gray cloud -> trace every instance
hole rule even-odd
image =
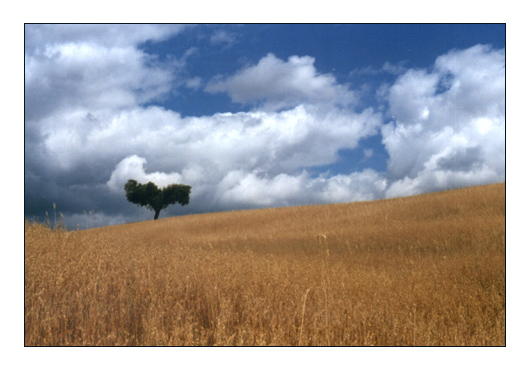
[[[172,206],[162,216],[231,209],[363,200],[437,190],[444,186],[502,181],[504,176],[504,52],[480,46],[466,50],[449,52],[436,60],[434,70],[407,70],[385,89],[389,112],[396,118],[384,124],[383,115],[374,109],[354,110],[358,92],[338,83],[332,75],[317,73],[313,57],[290,57],[286,62],[270,54],[254,65],[209,83],[207,92],[227,93],[235,102],[256,104],[252,111],[188,118],[155,104],[177,86],[197,87],[200,80],[181,79],[178,75],[192,49],[171,65],[164,65],[137,48],[140,42],[161,40],[182,31],[182,27],[124,28],[51,28],[37,26],[27,30],[25,73],[25,213],[30,216],[50,212],[54,202],[70,227],[84,227],[149,219],[151,212],[126,202],[122,186],[130,177],[142,182],[152,181],[161,186],[176,182],[192,185],[191,201],[187,207]],[[357,147],[360,140],[380,133],[389,156],[388,174],[368,170],[346,174],[312,173],[310,168],[336,163],[341,149]]]
[[[307,191],[325,191],[326,186],[316,186],[308,176],[292,175],[301,168],[328,164],[336,161],[339,148],[354,148],[361,138],[376,134],[382,117],[369,109],[359,113],[342,108],[323,108],[313,104],[301,104],[282,112],[264,111],[216,114],[212,116],[183,118],[177,113],[155,105],[144,107],[139,104],[165,93],[171,87],[169,83],[174,77],[164,68],[150,66],[145,55],[132,48],[109,51],[102,47],[67,46],[59,45],[53,57],[30,61],[26,83],[28,111],[26,118],[26,197],[27,211],[49,208],[55,202],[66,214],[85,214],[91,210],[116,215],[120,221],[146,215],[128,205],[123,195],[123,185],[130,177],[142,182],[151,181],[163,186],[176,181],[193,185],[191,205],[184,210],[176,209],[172,211],[196,212],[268,205],[288,202],[299,204],[310,201],[323,201],[330,196],[308,195]],[[258,189],[297,184],[306,192],[285,191],[292,195],[275,200],[269,192],[264,203],[262,195],[252,199],[250,185]],[[58,96],[57,100],[44,104],[45,110],[31,103],[46,93]],[[100,97],[108,91],[127,98],[106,100]],[[345,190],[343,199],[352,200],[356,195]],[[119,72],[120,78],[103,78],[114,71]],[[53,79],[52,86],[41,81]],[[82,58],[77,54],[81,49],[86,54]],[[46,88],[33,88],[42,83]],[[76,78],[72,85],[70,75]]]

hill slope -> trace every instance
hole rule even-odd
[[[328,244],[341,239],[358,244],[376,243],[380,240],[400,242],[405,237],[404,232],[413,232],[415,237],[426,239],[433,233],[428,229],[435,225],[440,227],[447,226],[454,232],[453,227],[463,228],[476,226],[483,223],[486,216],[505,216],[505,184],[502,183],[394,199],[351,203],[292,207],[202,214],[161,219],[88,230],[81,232],[93,235],[112,235],[120,237],[130,237],[148,242],[167,242],[182,240],[187,242],[226,243],[233,245],[241,241],[249,241],[260,244],[307,240],[314,241],[318,234],[326,234]],[[439,228],[432,237],[440,236]],[[414,230],[402,227],[405,225],[413,226]],[[425,235],[420,235],[421,228],[425,229]]]
[[[367,202],[217,213],[179,217],[73,232],[51,231],[40,225],[26,224],[26,306],[26,345],[445,345],[505,345],[505,184],[495,184],[411,197]]]

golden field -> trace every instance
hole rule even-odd
[[[367,202],[228,212],[186,216],[78,231],[52,230],[44,225],[25,221],[25,346],[205,346],[217,345],[240,346],[505,346],[505,187],[502,183],[410,197]]]

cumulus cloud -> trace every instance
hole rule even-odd
[[[93,110],[126,108],[145,103],[170,91],[174,78],[171,69],[150,64],[150,57],[132,46],[107,48],[100,45],[87,43],[50,44],[41,52],[26,56],[25,75],[26,95],[25,93],[26,118],[30,120],[37,117],[41,118],[55,112],[77,109]]]
[[[114,192],[122,192],[124,185],[129,179],[133,179],[141,183],[153,182],[160,187],[164,187],[175,183],[179,183],[182,181],[182,177],[178,172],[169,173],[159,172],[159,171],[147,174],[145,170],[146,159],[136,155],[132,155],[122,160],[116,167],[106,185]]]
[[[178,80],[175,74],[194,49],[188,50],[180,60],[174,58],[164,64],[160,63],[155,56],[147,54],[138,48],[139,44],[148,40],[160,41],[183,31],[187,27],[176,25],[25,25],[25,107],[26,121],[30,126],[33,118],[41,119],[53,113],[68,112],[79,109],[93,113],[98,110],[121,109],[159,100],[169,93],[174,85],[185,83]]]
[[[381,123],[381,117],[369,110],[358,114],[343,110],[322,111],[314,107],[299,106],[294,109],[280,112],[252,112],[226,113],[203,117],[181,117],[173,112],[161,108],[137,109],[115,121],[110,127],[93,133],[94,140],[86,150],[97,155],[100,149],[108,156],[112,150],[102,150],[112,142],[121,144],[114,148],[119,153],[142,153],[124,157],[112,171],[107,186],[113,191],[118,191],[129,178],[153,182],[162,187],[169,182],[182,182],[193,186],[192,197],[198,207],[207,206],[228,209],[236,205],[249,207],[293,203],[298,204],[326,199],[308,195],[310,179],[307,173],[303,176],[290,175],[300,169],[335,162],[339,149],[346,147],[355,147],[360,139],[375,134]],[[149,173],[145,171],[146,164],[160,170]],[[344,199],[351,199],[352,194],[347,194]],[[315,191],[324,187],[312,187]],[[258,196],[265,188],[269,190]],[[275,191],[284,186],[284,191]]]
[[[185,29],[193,26],[187,25],[127,24],[78,24],[74,25],[62,24],[29,24],[25,26],[25,47],[26,53],[30,54],[41,51],[48,45],[61,44],[69,44],[81,42],[100,45],[103,47],[125,47],[137,45],[143,42],[150,41],[161,41],[181,32]]]
[[[386,180],[381,174],[369,169],[345,175],[326,176],[322,175],[316,178],[311,178],[306,170],[298,175],[280,174],[271,178],[253,173],[245,173],[241,171],[234,171],[229,173],[219,185],[223,190],[220,200],[222,204],[257,207],[258,206],[277,206],[281,205],[288,206],[303,204],[350,202],[361,200],[371,200],[381,198],[386,188]]]
[[[454,50],[437,58],[433,70],[407,70],[388,90],[389,114],[395,119],[381,128],[383,142],[390,156],[388,165],[389,177],[393,181],[387,192],[387,196],[408,195],[429,191],[501,181],[505,180],[505,59],[504,50],[492,50],[489,46],[478,45],[465,50]]]
[[[42,214],[44,209],[55,201],[64,213],[98,209],[111,213],[121,203],[109,194],[104,182],[108,180],[107,169],[124,157],[119,148],[119,142],[94,144],[98,139],[96,134],[109,129],[109,125],[120,113],[121,109],[128,110],[161,98],[170,91],[175,80],[175,65],[161,64],[156,58],[141,51],[137,45],[149,40],[159,41],[181,32],[186,27],[169,25],[25,25],[25,196],[26,212],[30,214]]]
[[[234,102],[255,105],[251,111],[217,113],[209,116],[186,117],[156,104],[177,85],[197,90],[203,84],[201,78],[180,78],[177,73],[195,49],[189,49],[177,63],[163,64],[137,46],[148,40],[161,40],[181,32],[182,28],[161,26],[141,30],[133,27],[71,28],[34,26],[26,32],[25,93],[25,201],[27,214],[39,214],[55,202],[71,227],[87,225],[94,216],[104,224],[125,222],[150,218],[149,211],[126,202],[122,187],[129,178],[164,186],[175,182],[193,186],[189,206],[167,208],[165,215],[246,208],[364,200],[412,194],[456,186],[504,180],[504,51],[481,46],[465,50],[455,50],[439,57],[431,69],[403,71],[395,81],[379,91],[387,104],[386,113],[370,108],[360,111],[355,105],[358,93],[337,82],[333,75],[318,73],[311,56],[293,56],[284,61],[269,53],[256,64],[209,82],[206,89],[209,93],[227,93]],[[361,140],[379,135],[389,155],[387,174],[368,169],[357,172],[336,174],[314,172],[314,167],[336,163],[341,149],[356,149]],[[371,148],[363,148],[364,161],[375,155]]]
[[[217,171],[227,171],[234,168],[251,169],[271,173],[290,171],[305,167],[329,164],[336,161],[339,148],[354,148],[361,138],[374,135],[381,123],[381,116],[369,109],[360,113],[353,113],[344,109],[324,110],[311,106],[301,106],[281,112],[255,112],[219,113],[211,116],[182,118],[178,113],[156,106],[125,110],[113,115],[89,118],[82,114],[54,115],[53,122],[62,124],[48,131],[43,142],[46,147],[47,155],[58,169],[68,170],[87,165],[87,161],[106,163],[120,161],[125,157],[134,154],[148,159],[152,165],[164,171],[183,169],[192,164],[214,167]]]
[[[277,109],[294,106],[303,103],[326,103],[347,105],[356,102],[356,94],[345,86],[338,84],[333,75],[318,73],[314,65],[315,59],[309,56],[292,56],[285,62],[270,52],[255,65],[248,66],[234,75],[227,78],[219,77],[207,85],[206,91],[212,93],[226,92],[235,103],[262,103],[266,107]]]
[[[200,79],[177,81],[172,66],[163,65],[136,47],[139,40],[97,43],[97,36],[72,42],[67,36],[56,36],[54,41],[35,48],[26,57],[26,156],[25,171],[27,212],[45,208],[53,203],[77,222],[85,223],[86,211],[95,210],[101,220],[110,223],[146,218],[146,213],[127,203],[123,194],[123,184],[132,177],[140,182],[152,181],[161,187],[173,182],[192,185],[191,203],[184,210],[176,207],[170,212],[200,212],[225,209],[323,202],[327,199],[348,201],[356,197],[351,191],[355,186],[342,179],[319,176],[317,181],[303,170],[337,161],[339,149],[356,147],[361,139],[375,134],[382,123],[382,115],[369,109],[358,113],[340,106],[323,107],[307,98],[317,93],[308,88],[307,93],[293,91],[294,101],[301,103],[280,111],[259,109],[251,112],[223,113],[200,117],[183,117],[178,113],[156,105],[157,99],[169,92],[174,85],[182,84],[192,88],[200,83]],[[314,89],[335,96],[344,88],[336,84],[331,76],[320,76],[314,69],[311,59],[300,64],[308,66]],[[330,185],[345,189],[331,197]],[[193,50],[189,49],[182,57],[182,63]]]

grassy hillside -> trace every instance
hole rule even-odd
[[[34,345],[386,345],[505,345],[505,184],[495,184],[411,197],[367,202],[193,215],[80,231],[51,230],[42,225],[25,222],[25,345]]]

